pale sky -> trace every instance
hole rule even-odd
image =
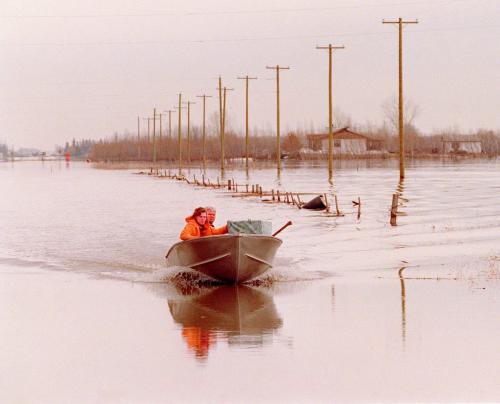
[[[326,126],[328,117],[327,91],[328,51],[315,50],[316,45],[345,45],[345,49],[334,53],[334,105],[359,125],[369,121],[380,125],[384,118],[380,104],[397,93],[397,26],[381,24],[383,19],[418,19],[419,24],[406,26],[404,32],[404,65],[405,93],[421,110],[414,124],[424,132],[453,127],[465,132],[480,128],[500,130],[500,0],[266,0],[187,0],[181,1],[133,0],[0,0],[0,141],[16,148],[32,146],[48,150],[73,138],[101,138],[126,131],[137,132],[137,115],[150,116],[155,106],[159,110],[173,109],[180,91],[185,99],[197,102],[192,108],[192,124],[201,125],[201,102],[196,96],[204,93],[216,97],[217,77],[222,75],[224,85],[234,89],[228,97],[228,116],[235,130],[244,129],[244,82],[235,78],[246,74],[259,77],[250,83],[250,126],[275,131],[275,72],[265,69],[266,65],[290,66],[290,70],[281,72],[281,130]],[[213,98],[207,101],[207,115],[218,110],[218,100]]]

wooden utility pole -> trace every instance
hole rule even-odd
[[[152,160],[154,164],[156,164],[157,158],[157,154],[156,135],[156,121],[157,119],[156,108],[154,108],[153,113],[153,118],[151,118],[153,122],[153,153]],[[160,115],[160,123],[161,121],[161,113]],[[160,124],[160,129],[161,127],[161,122]]]
[[[277,96],[277,149],[276,153],[277,157],[277,169],[279,174],[281,170],[281,163],[280,140],[280,100],[279,93],[280,95],[279,74],[280,70],[289,70],[289,67],[282,67],[278,65],[274,66],[266,66],[266,69],[276,70],[276,74]]]
[[[162,120],[163,114],[161,112],[157,115],[159,115],[159,142],[161,145],[162,135]]]
[[[227,91],[232,91],[235,89],[223,87],[223,118],[222,122],[223,126],[222,125],[223,130],[222,131],[224,140],[225,138],[225,131],[226,115],[227,95]]]
[[[246,169],[248,172],[248,168],[249,146],[249,122],[248,118],[249,106],[249,80],[253,79],[257,79],[257,77],[250,77],[247,75],[244,77],[236,77],[239,79],[244,79],[245,81],[245,90],[246,106],[245,110],[246,110],[245,133],[245,163]]]
[[[409,21],[405,21],[401,18],[399,18],[398,21],[382,21],[383,24],[398,24],[399,34],[399,50],[398,54],[399,66],[398,76],[399,86],[399,140],[400,145],[399,149],[400,159],[400,179],[403,179],[405,176],[405,165],[404,132],[403,102],[403,37],[402,32],[404,24],[417,24],[419,20]]]
[[[166,156],[167,160],[170,156],[169,149],[170,145],[171,147],[172,131],[172,124],[171,115],[174,110],[165,110],[162,112],[167,113],[168,111],[168,142],[166,142]]]
[[[171,121],[171,113],[175,111],[171,110],[165,110],[164,113],[167,113],[168,111],[168,138],[171,139],[171,128],[172,130]]]
[[[195,102],[188,101],[183,103],[186,105],[187,105],[187,160],[189,164],[190,162],[190,137],[190,106],[191,104],[195,104]]]
[[[223,92],[222,85],[222,80],[220,75],[218,79],[219,109],[219,122],[220,128],[219,126],[220,138],[220,147],[221,151],[220,160],[221,158],[220,164],[221,172],[223,172],[225,168],[224,163],[224,145],[223,122],[223,109],[222,90]]]
[[[161,161],[161,153],[162,135],[162,123],[164,114],[160,112],[159,114],[158,112],[159,118],[159,147],[158,145],[159,153],[159,158]]]
[[[333,120],[333,112],[332,89],[332,56],[333,50],[340,49],[344,49],[344,46],[333,46],[330,44],[327,46],[317,46],[316,49],[328,49],[329,59],[329,92],[329,125],[328,148],[328,171],[329,179],[331,180],[333,176]]]
[[[225,120],[227,91],[232,91],[233,89],[222,87],[222,80],[219,75],[219,85],[218,89],[219,95],[220,120],[220,131],[221,153],[221,171],[223,172],[225,169]]]
[[[147,121],[147,141],[149,144],[150,138],[150,118],[148,117],[143,117],[142,120]],[[146,152],[144,153],[146,154],[145,158],[147,161],[148,147],[147,145],[145,148]]]
[[[137,119],[137,134],[138,156],[138,160],[140,160],[141,156],[140,139],[140,116],[138,116]]]
[[[156,108],[154,108],[153,112],[153,163],[156,163]]]
[[[202,129],[202,155],[203,169],[207,168],[206,167],[206,98],[210,98],[213,97],[208,95],[204,94],[202,95],[196,96],[203,99],[203,111],[202,116],[203,114],[202,120],[203,118]]]
[[[182,109],[182,95],[183,94],[179,93],[178,103],[178,107],[176,107],[178,110],[178,152],[179,170],[179,174],[181,174],[182,170],[182,113],[181,115]]]

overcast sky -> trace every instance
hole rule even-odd
[[[240,130],[244,127],[244,82],[235,77],[248,74],[259,78],[250,83],[250,126],[268,130],[275,130],[275,72],[265,69],[266,65],[290,66],[290,70],[280,73],[282,132],[294,128],[327,127],[327,51],[315,50],[316,45],[345,45],[345,49],[334,53],[334,105],[358,124],[369,122],[380,124],[384,119],[381,103],[397,93],[397,26],[382,24],[382,19],[418,19],[419,24],[406,26],[404,32],[404,63],[405,93],[421,110],[414,124],[425,133],[454,126],[465,132],[479,128],[500,129],[500,0],[265,0],[193,0],[173,1],[143,0],[0,0],[0,140],[16,148],[32,146],[48,150],[73,138],[101,138],[137,129],[137,116],[150,116],[154,106],[160,110],[170,109],[177,103],[177,92],[197,103],[191,107],[193,124],[201,123],[201,104],[196,96],[205,93],[216,97],[217,77],[222,74],[223,84],[234,89],[228,97],[228,115],[233,129]],[[217,98],[207,101],[208,114],[218,110]]]

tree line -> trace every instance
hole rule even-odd
[[[468,139],[473,138],[482,141],[482,153],[489,156],[499,155],[500,149],[500,132],[495,132],[491,130],[479,130],[465,137],[452,130],[445,130],[428,135],[422,135],[413,125],[409,124],[405,126],[405,149],[408,154],[414,156],[438,155],[442,153],[443,139]],[[88,156],[93,160],[126,161],[152,161],[154,151],[153,138],[145,136],[138,138],[137,135],[126,134],[120,135],[116,134],[112,139],[102,140],[93,143]],[[370,125],[363,127],[354,126],[349,129],[377,141],[380,157],[386,157],[399,151],[399,138],[389,126],[374,127]],[[276,151],[276,134],[254,133],[249,138],[249,157],[260,160],[274,160]],[[307,158],[307,153],[301,153],[308,147],[307,132],[298,130],[284,134],[281,138],[281,150],[283,155],[293,158]],[[182,161],[201,161],[203,157],[203,141],[200,128],[194,127],[191,132],[188,155],[188,143],[184,133],[181,145]],[[171,137],[163,135],[162,137],[156,136],[156,161],[174,161],[178,159],[178,140],[175,134]],[[225,158],[230,159],[245,158],[246,144],[244,135],[231,131],[225,134]],[[217,161],[220,157],[220,139],[217,134],[206,135],[205,154],[207,161]],[[315,157],[321,158],[326,156],[319,155]]]

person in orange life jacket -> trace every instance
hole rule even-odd
[[[187,223],[184,228],[180,234],[180,240],[188,240],[201,237],[202,235],[202,231],[204,231],[207,220],[207,214],[206,209],[202,207],[199,207],[194,210],[193,214],[185,219]]]
[[[217,228],[216,229],[214,225],[216,214],[216,209],[213,207],[206,207],[207,216],[207,220],[202,231],[202,236],[207,236],[224,234],[228,233],[228,229],[227,225]]]

